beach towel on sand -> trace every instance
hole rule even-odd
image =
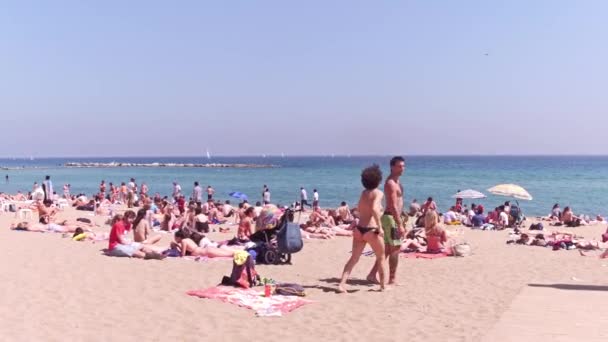
[[[437,253],[415,252],[403,252],[399,253],[400,257],[405,258],[410,258],[431,259],[442,258],[444,257],[451,256],[451,253],[446,251],[447,252]],[[367,250],[362,253],[362,255],[371,257],[375,255],[374,254],[372,250]]]
[[[222,286],[218,286],[205,289],[188,291],[187,294],[193,296],[197,296],[202,298],[217,299],[223,302],[229,303],[254,310],[258,316],[281,316],[290,312],[306,304],[312,303],[312,301],[298,297],[288,296],[274,295],[270,297],[263,297],[263,291],[250,288],[246,289],[234,287]]]

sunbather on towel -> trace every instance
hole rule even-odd
[[[443,244],[447,242],[447,236],[445,230],[439,225],[438,220],[438,216],[436,212],[432,210],[428,210],[425,215],[425,231],[427,242],[427,253],[439,253],[443,252],[445,248]]]
[[[215,257],[231,257],[234,255],[235,251],[231,249],[218,248],[214,247],[199,247],[193,240],[186,236],[184,230],[179,230],[174,233],[175,245],[180,252],[182,257],[187,255],[192,256],[199,256],[212,258]]]
[[[28,222],[21,222],[17,224],[11,224],[10,229],[13,230],[35,232],[44,232],[67,233],[72,233],[76,231],[79,227],[74,225],[63,225],[55,223],[50,223],[46,224],[42,223],[37,223],[31,224]]]

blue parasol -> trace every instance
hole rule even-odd
[[[229,196],[239,199],[244,200],[248,200],[248,198],[246,194],[239,192],[232,192],[228,194],[230,195]]]

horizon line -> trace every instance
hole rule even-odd
[[[113,156],[105,156],[101,155],[97,156],[42,156],[12,157],[0,156],[0,160],[15,160],[46,159],[91,158],[199,158],[209,160],[216,158],[249,158],[253,157],[264,158],[271,158],[316,157],[387,157],[395,156],[412,157],[608,157],[608,154],[401,154],[397,153],[395,154],[294,154],[284,155],[278,154],[247,154],[243,155],[235,154],[216,155],[209,158],[205,156],[195,155],[135,155]]]

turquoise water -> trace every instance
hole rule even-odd
[[[34,181],[41,182],[46,174],[51,175],[56,190],[60,193],[63,183],[72,184],[72,193],[82,192],[90,195],[95,192],[101,179],[114,183],[127,182],[130,177],[135,177],[138,183],[147,182],[151,193],[158,192],[164,195],[170,194],[173,180],[180,182],[185,193],[189,194],[196,179],[204,187],[211,184],[216,190],[218,198],[229,199],[228,192],[237,191],[246,193],[252,202],[260,198],[263,184],[269,185],[274,203],[288,204],[299,199],[299,186],[305,186],[311,199],[313,187],[318,189],[322,206],[337,206],[343,199],[351,204],[355,203],[361,190],[359,175],[362,168],[373,163],[378,163],[387,175],[389,156],[372,156],[368,157],[256,157],[214,157],[210,160],[202,158],[63,158],[24,160],[0,159],[0,166],[44,167],[44,169],[11,170],[2,172],[9,175],[9,183],[5,184],[0,177],[0,192],[30,191]],[[402,179],[404,185],[406,202],[416,197],[420,202],[429,196],[434,197],[440,209],[444,210],[454,202],[451,197],[457,190],[471,188],[484,192],[489,198],[474,201],[488,207],[494,207],[507,199],[489,194],[486,190],[499,183],[516,183],[527,189],[533,197],[534,201],[520,201],[527,215],[547,215],[555,202],[563,206],[570,205],[576,213],[593,214],[608,214],[605,208],[608,192],[608,157],[537,156],[457,157],[416,156],[406,158],[407,169]],[[273,164],[279,167],[268,169],[140,168],[72,169],[59,166],[68,161],[93,162],[107,162],[116,161],[145,163],[158,162],[199,163],[242,163]]]

